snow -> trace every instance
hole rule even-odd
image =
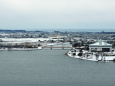
[[[1,38],[2,41],[13,42],[38,42],[39,40],[42,41],[49,40],[49,38]]]
[[[68,54],[69,57],[77,58],[85,60],[96,61],[100,61],[102,60],[102,56],[100,56],[99,55],[98,60],[96,60],[96,58],[95,53],[89,54],[91,53],[87,54],[89,52],[87,51],[83,51],[83,55],[81,56],[82,57],[78,56],[79,51],[75,52],[73,52],[69,51]],[[111,61],[115,59],[115,56],[103,56],[103,60],[106,61]],[[76,53],[75,57],[74,55],[73,57],[73,53]],[[114,51],[113,53],[115,53]],[[110,53],[110,52],[109,51],[109,53]],[[87,57],[87,55],[88,55],[88,56]]]
[[[91,46],[112,46],[112,45],[108,43],[101,41],[103,42],[98,42],[88,45]]]

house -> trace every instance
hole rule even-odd
[[[63,41],[64,38],[67,38],[67,36],[54,35],[53,35],[49,37],[49,39],[54,41],[61,40]]]
[[[100,40],[95,43],[89,45],[89,52],[111,52],[112,50],[111,51],[112,47],[112,44],[107,43],[101,40]]]

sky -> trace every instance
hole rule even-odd
[[[0,29],[13,29],[17,30],[21,29],[30,30],[55,29],[53,30],[64,29],[115,29],[115,0],[0,0]]]

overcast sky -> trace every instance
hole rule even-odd
[[[28,30],[45,29],[84,29],[115,29],[115,0],[0,0],[0,29],[24,29]]]

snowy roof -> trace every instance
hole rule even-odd
[[[108,43],[101,41],[103,40],[99,40],[98,42],[88,45],[91,47],[92,46],[111,46],[113,45]]]

